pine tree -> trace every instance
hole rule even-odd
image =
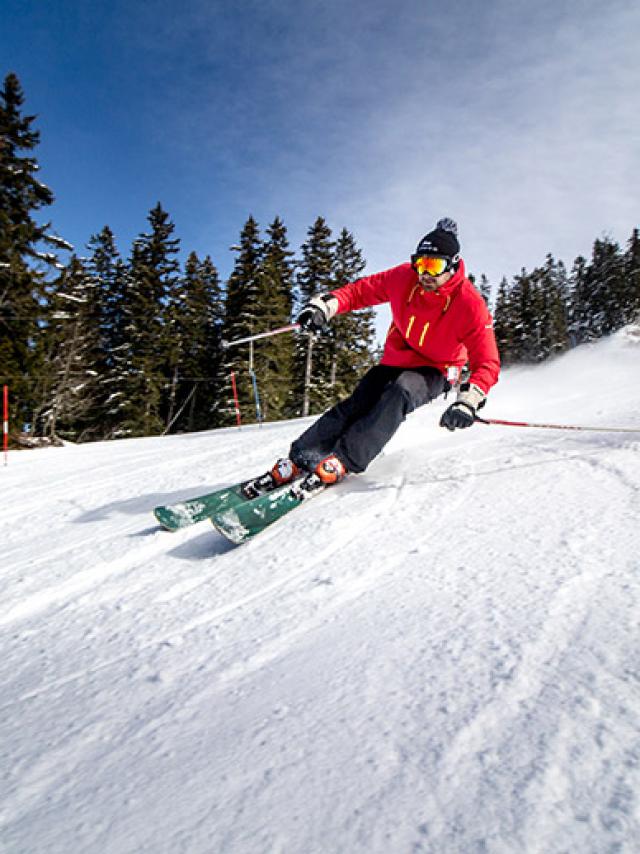
[[[250,215],[241,232],[234,268],[227,282],[223,331],[224,342],[230,342],[265,330],[259,329],[261,310],[260,304],[263,248],[256,220]],[[232,371],[236,379],[240,408],[243,421],[253,421],[257,417],[251,381],[248,370],[249,362],[249,345],[231,346],[226,349],[220,380],[221,388],[227,388],[221,413],[228,423],[233,423],[234,407],[230,378]]]
[[[550,278],[550,287],[545,299],[545,309],[548,313],[549,339],[549,355],[556,355],[567,350],[570,345],[568,325],[569,321],[568,312],[570,290],[569,285],[569,278],[566,267],[562,260],[553,264],[549,272]]]
[[[173,415],[177,354],[177,343],[173,333],[172,311],[176,301],[179,265],[175,257],[178,252],[179,240],[172,237],[175,227],[159,202],[149,213],[150,232],[143,234],[134,242],[124,287],[126,298],[125,312],[126,316],[124,351],[128,361],[126,381],[120,405],[122,419],[119,435],[152,435],[162,433]]]
[[[51,288],[47,330],[39,339],[38,346],[47,348],[43,359],[44,367],[39,376],[40,406],[37,418],[40,433],[47,437],[83,441],[95,432],[94,414],[99,385],[99,374],[96,368],[99,362],[100,346],[99,319],[95,310],[95,281],[77,257],[72,256],[68,266]]]
[[[624,284],[625,273],[624,268],[624,258],[617,243],[606,237],[594,241],[592,257],[585,276],[585,289],[587,297],[589,338],[599,338],[620,328],[624,322],[625,289]]]
[[[43,291],[45,276],[58,262],[55,253],[41,251],[42,243],[51,248],[70,249],[69,245],[49,233],[49,223],[38,225],[32,214],[53,203],[53,192],[37,179],[38,163],[31,153],[39,143],[39,132],[32,127],[36,116],[23,116],[21,111],[24,101],[23,91],[16,74],[7,74],[0,95],[0,364],[4,379],[10,385],[13,401],[13,411],[17,411],[19,422],[30,420],[34,397],[34,380],[43,366],[38,363],[35,343],[39,332],[39,321],[43,311]]]
[[[375,311],[372,307],[355,312],[351,312],[337,316],[331,325],[330,332],[332,362],[330,379],[332,390],[332,403],[351,393],[355,384],[374,362],[375,332]],[[344,227],[336,242],[334,261],[334,288],[357,280],[362,274],[366,265],[361,250],[357,247],[354,236]]]
[[[215,379],[220,370],[221,354],[222,296],[218,273],[209,255],[201,262],[193,251],[187,259],[182,285],[180,305],[176,308],[173,332],[179,343],[179,348],[176,368],[179,373],[177,412],[171,429],[175,431],[185,430],[189,431],[205,429],[216,426],[217,420],[216,414],[217,404]]]
[[[261,272],[259,283],[259,314],[261,331],[268,331],[290,323],[293,305],[293,253],[289,248],[286,226],[278,216],[267,230],[267,238],[262,249]],[[285,417],[290,397],[292,380],[294,337],[283,334],[255,342],[254,348],[256,376],[261,399],[264,420],[277,420]]]
[[[516,360],[516,335],[517,319],[514,313],[514,302],[511,298],[511,293],[507,278],[503,277],[498,288],[494,317],[494,325],[496,341],[503,365],[513,364]]]
[[[623,310],[623,322],[626,324],[640,321],[640,240],[639,231],[635,227],[628,242],[624,260],[624,270],[625,292]]]
[[[124,324],[124,297],[123,278],[124,266],[116,244],[114,235],[109,226],[105,226],[98,234],[92,235],[88,243],[90,254],[85,266],[92,276],[99,302],[101,335],[104,342],[104,365],[105,369],[112,365],[113,351],[122,340]]]
[[[531,309],[530,318],[531,329],[527,331],[533,345],[528,358],[533,361],[542,361],[554,354],[564,351],[568,345],[568,337],[566,311],[567,281],[566,270],[562,262],[556,263],[550,253],[547,257],[545,267],[535,269],[530,276]]]
[[[87,246],[91,253],[85,265],[92,279],[100,333],[100,347],[96,366],[100,379],[98,396],[94,418],[96,425],[96,434],[103,438],[109,438],[119,433],[122,417],[121,406],[125,396],[131,357],[127,343],[128,338],[126,330],[128,321],[126,284],[128,280],[126,266],[117,248],[113,231],[105,225],[101,232],[91,237]]]
[[[536,316],[535,293],[531,275],[523,268],[520,274],[515,276],[510,292],[510,315],[513,326],[513,337],[512,341],[513,353],[513,360],[517,362],[532,362],[536,360],[538,338],[536,328]]]
[[[568,333],[570,346],[575,347],[586,341],[591,340],[589,302],[589,296],[587,288],[587,274],[588,264],[586,258],[579,255],[574,261],[569,279]]]
[[[480,278],[480,282],[477,288],[483,298],[488,307],[490,305],[491,295],[491,285],[486,275],[483,273]]]
[[[333,400],[333,390],[331,386],[332,351],[330,338],[324,336],[299,336],[295,346],[292,414],[303,415],[322,412]],[[314,296],[325,294],[335,287],[335,262],[334,257],[335,245],[331,238],[331,231],[324,218],[318,217],[307,233],[309,237],[302,247],[302,258],[296,278],[297,288],[297,308],[301,307]]]

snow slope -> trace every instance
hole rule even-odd
[[[233,548],[206,523],[173,535],[158,529],[150,512],[154,505],[205,492],[264,469],[302,428],[303,422],[13,454],[0,475],[4,500],[0,584],[0,848],[5,854],[163,852],[406,854],[413,852],[640,852],[640,560],[638,556],[640,434],[576,433],[482,426],[450,434],[436,426],[443,402],[414,413],[368,472],[330,490],[245,546]],[[486,411],[489,417],[640,427],[640,346],[623,333],[541,367],[505,371]]]

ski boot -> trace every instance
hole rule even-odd
[[[289,458],[281,458],[276,463],[271,470],[260,476],[242,484],[241,489],[241,493],[245,499],[250,500],[264,494],[272,491],[291,482],[302,475],[302,471]]]
[[[320,479],[324,485],[330,485],[340,481],[347,475],[347,470],[343,463],[334,453],[322,459],[316,467],[314,472]]]
[[[299,500],[303,500],[309,497],[319,490],[339,482],[348,474],[347,470],[343,463],[336,455],[332,454],[321,460],[314,470],[293,487],[293,492]]]

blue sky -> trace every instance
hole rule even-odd
[[[542,262],[548,250],[569,263],[604,232],[623,243],[639,221],[640,117],[640,4],[635,0],[447,0],[384,0],[280,0],[182,0],[82,2],[2,0],[1,70],[17,72],[25,90],[27,112],[37,113],[42,142],[38,150],[42,178],[57,195],[51,214],[56,230],[82,250],[91,234],[110,224],[125,255],[133,238],[146,228],[147,211],[160,199],[174,221],[185,252],[210,253],[225,277],[234,259],[230,249],[250,213],[265,227],[279,214],[296,250],[317,215],[324,215],[335,232],[345,226],[355,234],[372,272],[405,261],[419,239],[443,214],[458,219],[466,266],[494,282]]]

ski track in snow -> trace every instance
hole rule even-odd
[[[358,551],[360,537],[398,497],[404,487],[401,480],[396,486],[379,488],[382,492],[390,494],[390,500],[384,501],[373,516],[359,515],[356,526],[351,522],[348,530],[339,536],[332,536],[327,546],[319,550],[311,561],[305,560],[296,572],[283,574],[281,578],[241,598],[202,614],[181,625],[178,634],[180,638],[199,628],[216,622],[233,612],[253,605],[262,598],[284,587],[297,587],[301,578],[307,578],[316,566],[324,566],[336,552],[345,550],[351,545]],[[150,545],[133,550],[126,555],[126,559],[94,566],[90,573],[83,573],[80,577],[74,576],[66,583],[29,598],[0,619],[0,626],[28,617],[59,603],[67,603],[87,590],[95,591],[98,584],[108,581],[113,576],[141,565],[149,557],[166,549],[166,534],[160,533]],[[202,579],[179,583],[156,597],[155,601],[161,603],[169,602],[191,592],[202,584]],[[243,548],[247,552],[262,548],[262,543],[272,537],[280,536],[277,527]],[[171,642],[173,635],[156,637],[146,643],[144,649]],[[30,693],[19,699],[28,699],[60,685],[56,683],[42,686],[37,692]],[[121,657],[92,665],[91,672],[119,662]],[[64,679],[63,684],[87,675],[87,671],[80,671]],[[369,572],[365,580],[366,587],[377,582],[377,575]],[[463,493],[447,509],[452,513],[465,497]],[[262,652],[255,660],[260,661],[270,660],[275,654]],[[277,649],[286,648],[289,640],[280,638]],[[359,594],[360,587],[351,587],[349,598]],[[396,564],[395,560],[382,564],[383,571]],[[232,668],[234,674],[239,674],[244,667],[236,665]],[[333,524],[331,512],[327,518],[327,524]],[[179,532],[185,541],[188,537],[188,532]],[[380,541],[388,542],[388,536],[383,534]],[[254,669],[255,664],[246,664],[247,670]],[[302,628],[306,631],[312,627],[307,624]],[[96,597],[92,596],[92,604],[96,603]],[[333,499],[337,500],[338,496],[334,492]],[[326,508],[331,511],[331,504]]]
[[[640,851],[640,671],[637,654],[640,625],[640,565],[636,550],[640,504],[640,437],[484,427],[449,435],[436,428],[441,406],[415,412],[367,473],[324,493],[248,544],[234,549],[206,523],[172,534],[159,530],[150,513],[155,504],[199,494],[264,469],[302,428],[300,422],[12,455],[4,475],[9,496],[0,602],[0,769],[0,850],[13,852],[303,852],[388,853]],[[640,424],[640,396],[635,390],[639,351],[618,337],[539,368],[507,371],[491,397],[489,417]],[[593,387],[608,389],[594,401]]]

